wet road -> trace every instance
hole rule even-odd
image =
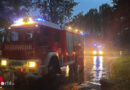
[[[104,59],[103,61],[103,56],[94,56],[92,57],[85,57],[84,64],[85,71],[84,72],[84,78],[85,80],[83,81],[90,81],[95,82],[99,82],[99,80],[103,77],[103,73],[105,73],[104,67],[103,64]]]
[[[112,63],[118,58],[120,57],[116,56],[111,56],[113,57],[109,56],[85,56],[84,61],[84,85],[87,85],[82,87],[86,87],[87,88],[82,90],[90,90],[92,89],[101,90],[100,85],[101,85],[100,83],[100,79],[103,78],[108,78],[108,77],[110,73]]]
[[[99,82],[102,77],[107,78],[108,74],[109,76],[110,67],[113,61],[117,59],[118,58],[117,56],[113,57],[107,56],[85,56],[84,59],[84,82],[81,84],[80,85],[76,83],[68,82],[70,81],[69,78],[65,77],[61,75],[54,76],[52,75],[46,75],[42,78],[36,79],[29,78],[31,79],[29,81],[25,80],[21,81],[23,82],[18,83],[16,82],[15,90],[92,90],[90,89],[100,90],[100,82]],[[15,89],[11,89],[7,88],[9,89],[3,89],[6,90],[13,90]],[[23,84],[28,83],[28,86],[27,86]]]
[[[72,86],[70,86],[64,86],[69,88],[63,90],[72,90],[75,89],[73,90],[93,90],[91,89],[96,90],[101,90],[101,89],[100,85],[101,87],[100,80],[102,78],[108,78],[108,77],[110,73],[111,68],[110,68],[113,62],[118,58],[120,57],[117,56],[85,56],[84,59],[84,82],[81,84],[80,85],[76,84],[72,84],[72,85]],[[72,87],[73,85],[73,89],[72,89]]]

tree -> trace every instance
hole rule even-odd
[[[84,16],[82,12],[78,14],[79,15],[74,16],[72,21],[66,25],[70,26],[69,25],[79,29],[83,29],[85,26],[84,20]]]
[[[113,25],[112,22],[113,15],[113,11],[112,7],[109,6],[111,5],[105,4],[104,4],[99,7],[99,11],[96,9],[90,9],[89,12],[84,15],[81,13],[80,13],[74,17],[71,23],[70,24],[75,27],[77,26],[78,27],[81,29],[85,30],[85,32],[89,33],[89,36],[93,39],[104,41],[108,39],[108,37],[110,41],[112,38],[113,37],[111,32],[112,28],[111,26]]]
[[[120,22],[119,24],[114,27],[118,27],[115,29],[117,29],[117,33],[118,34],[115,36],[119,38],[115,41],[119,41],[118,44],[119,44],[121,48],[127,48],[128,49],[129,48],[130,50],[130,41],[129,43],[130,36],[130,32],[129,27],[130,29],[129,25],[130,27],[130,22],[129,18],[130,20],[129,10],[130,8],[128,4],[128,0],[122,1],[124,0],[113,0],[114,8],[113,6],[114,10],[114,18]]]
[[[65,23],[64,19],[65,20],[71,19],[70,18],[72,14],[73,8],[76,4],[77,5],[76,1],[75,3],[74,0],[38,0],[34,3],[36,3],[36,6],[40,8],[40,11],[42,15],[45,20],[53,22],[59,24],[63,24]]]
[[[112,23],[113,12],[112,7],[109,6],[111,5],[105,4],[104,4],[99,7],[100,21],[100,28],[101,26],[100,30],[101,28],[101,33],[102,33],[104,40],[106,38],[107,40],[107,38],[111,39],[113,36],[112,37],[112,32],[115,32],[110,30],[112,30],[112,28],[111,28],[113,21]]]
[[[94,33],[98,33],[100,30],[100,17],[99,13],[97,9],[90,9],[92,10],[88,10],[90,11],[84,15],[83,14],[82,12],[75,16],[74,17],[71,23],[69,24],[75,27],[78,27],[80,29],[87,30],[87,32]]]
[[[8,27],[11,23],[12,20],[17,17],[21,17],[25,15],[27,15],[27,14],[29,11],[29,9],[32,5],[32,0],[1,0],[0,3],[0,27]]]
[[[93,33],[97,33],[99,31],[100,27],[99,24],[100,26],[100,16],[97,10],[98,9],[90,9],[89,11],[85,16],[86,25],[87,29],[88,30]]]

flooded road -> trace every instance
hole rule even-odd
[[[15,85],[15,89],[2,89],[5,90],[101,90],[100,85],[100,79],[104,77],[105,78],[107,78],[109,74],[110,70],[110,67],[113,61],[114,61],[119,57],[117,56],[113,57],[107,56],[85,56],[84,59],[84,82],[82,84],[67,82],[70,80],[68,80],[69,78],[62,76],[51,76],[47,75],[42,78],[38,79],[35,80],[30,78],[30,79],[27,83],[29,84],[27,88],[26,86],[27,89],[23,88],[25,87],[20,88],[19,89],[19,84],[20,86],[25,83],[25,81],[22,82],[16,85],[18,85],[17,88]],[[63,88],[60,87],[63,86]]]
[[[99,81],[103,76],[104,71],[103,73],[104,69],[103,64],[103,56],[94,56],[93,58],[93,62],[92,71],[90,73],[92,74],[92,78],[91,81],[94,82],[99,82]]]
[[[80,84],[71,84],[73,85],[69,87],[71,88],[63,89],[64,90],[101,90],[101,88],[100,79],[105,78],[107,79],[109,75],[111,69],[110,68],[113,62],[118,58],[120,57],[116,56],[85,56],[84,59],[84,81],[83,83],[79,85]]]
[[[101,90],[100,85],[101,85],[100,83],[100,79],[103,78],[108,78],[109,74],[111,69],[110,68],[113,62],[114,61],[119,57],[117,56],[111,56],[113,57],[107,56],[85,56],[84,59],[84,84],[82,84],[87,86],[81,86],[83,87],[87,87],[83,89],[78,89],[81,90],[89,90],[93,89],[97,90]]]
[[[104,71],[103,62],[103,56],[95,56],[91,57],[85,57],[84,62],[84,81],[90,81],[95,82],[99,82],[100,78],[101,79],[104,72],[102,71]]]

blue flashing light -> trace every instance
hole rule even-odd
[[[97,46],[96,42],[94,45],[93,43],[93,46]]]
[[[43,21],[45,20],[41,18],[38,18],[34,19],[34,21]]]
[[[83,36],[86,34],[83,32],[80,34]]]

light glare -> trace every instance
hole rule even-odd
[[[34,24],[36,22],[34,21],[33,20],[31,17],[29,17],[26,22],[25,22],[23,18],[20,19],[14,22],[15,23],[11,26],[17,26],[29,24]]]
[[[34,23],[33,19],[31,18],[30,17],[28,23],[30,24]]]
[[[17,25],[15,26],[20,25],[21,25],[25,24],[23,20],[23,18],[20,19],[14,22],[16,23],[13,25]]]
[[[100,50],[99,53],[101,56],[103,53],[103,51]]]
[[[78,31],[78,29],[75,29],[75,33],[79,32]]]
[[[2,60],[1,63],[2,66],[6,66],[7,64],[7,60]]]
[[[72,30],[72,27],[70,26],[69,25],[68,30]]]
[[[44,21],[44,19],[40,18],[35,18],[34,21]]]
[[[94,55],[97,54],[97,51],[94,50],[93,53]]]
[[[29,67],[36,67],[36,62],[32,61],[30,62],[29,63]]]

